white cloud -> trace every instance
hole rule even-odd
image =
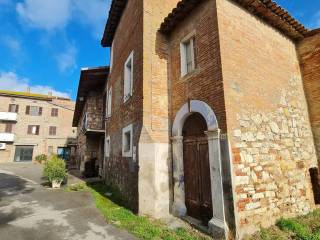
[[[95,37],[101,37],[107,14],[107,8],[111,1],[99,0],[30,0],[24,0],[16,4],[16,9],[21,19],[29,26],[50,31],[64,28],[71,21],[75,21],[89,27]],[[6,0],[0,0],[1,2]]]
[[[77,50],[75,46],[70,46],[63,52],[59,54],[57,54],[55,58],[59,69],[62,72],[70,71],[74,70],[77,66],[76,61]]]
[[[21,51],[21,45],[19,40],[15,38],[14,38],[11,36],[4,36],[3,39],[4,44],[14,53],[16,54],[17,53]]]
[[[28,24],[29,26],[37,28],[44,29],[48,31],[57,29],[62,28],[67,24],[71,16],[71,0],[25,0],[22,2],[17,3],[16,8],[17,11],[22,20]]]
[[[0,72],[0,89],[2,90],[17,91],[27,91],[29,88],[32,93],[47,94],[50,92],[55,96],[64,97],[70,98],[70,95],[68,93],[57,91],[51,87],[50,86],[36,85],[32,85],[29,83],[29,79],[19,77],[16,73],[12,72]]]
[[[91,30],[94,37],[100,39],[102,36],[107,16],[107,5],[105,0],[74,0],[74,10],[75,18],[76,18],[83,24],[90,27]]]

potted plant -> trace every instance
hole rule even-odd
[[[47,155],[43,154],[41,154],[35,157],[35,161],[39,163],[39,164],[43,164],[46,163],[48,158]]]
[[[52,188],[60,188],[61,184],[67,176],[67,171],[65,161],[57,156],[58,155],[53,155],[50,159],[50,160],[45,163],[44,171],[43,173],[44,177],[48,179],[48,181],[52,184]]]

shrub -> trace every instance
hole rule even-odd
[[[41,164],[42,163],[46,163],[48,159],[47,155],[43,154],[39,155],[35,157],[35,161]]]
[[[55,155],[53,155],[50,159],[50,160],[46,162],[43,173],[44,177],[48,179],[48,181],[52,183],[54,181],[62,182],[67,176],[67,174],[66,165],[64,160]]]

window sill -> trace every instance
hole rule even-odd
[[[182,76],[180,76],[180,80],[182,81],[186,81],[195,76],[198,74],[199,74],[200,70],[201,69],[197,68],[188,73]]]

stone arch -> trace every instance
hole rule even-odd
[[[208,129],[208,131],[213,131],[217,129],[218,129],[218,124],[216,116],[210,106],[206,103],[202,101],[198,100],[192,100],[189,102],[184,104],[177,113],[175,119],[173,123],[172,132],[172,136],[182,136],[182,129],[185,121],[191,114],[196,112],[201,114],[204,118],[206,121]]]
[[[224,203],[224,197],[222,181],[222,171],[220,141],[220,130],[218,127],[218,122],[216,116],[210,106],[204,102],[199,100],[192,100],[184,104],[177,113],[172,126],[172,138],[173,182],[174,186],[173,187],[174,195],[172,210],[173,214],[179,217],[184,217],[187,213],[185,202],[184,175],[183,152],[183,142],[182,129],[187,118],[194,113],[198,113],[202,115],[207,124],[207,130],[206,134],[208,139],[208,146],[210,170],[213,215],[213,217],[209,222],[209,230],[217,237],[221,237],[227,240],[228,227],[226,223]]]

